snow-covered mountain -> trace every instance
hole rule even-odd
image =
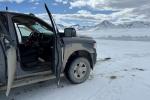
[[[73,25],[69,26],[65,26],[61,24],[57,24],[58,29],[62,31],[63,30],[68,27],[75,28],[77,30],[87,30],[95,27],[93,26],[81,26],[78,24]]]
[[[116,25],[106,20],[105,20],[99,24],[95,25],[95,29],[99,29],[108,28],[116,28]]]
[[[138,21],[133,21],[135,22],[131,22],[118,25],[118,26],[122,26],[122,28],[148,28],[149,27],[150,29],[150,22],[146,22]]]
[[[118,28],[116,29],[125,28],[150,28],[150,22],[136,21],[126,23],[120,24],[114,24],[109,21],[106,20],[102,22],[101,23],[94,26],[95,28],[95,30],[102,29],[107,29]]]
[[[67,26],[70,27],[75,28],[77,30],[93,30],[108,29],[113,29],[128,28],[150,28],[150,22],[136,21],[126,23],[120,24],[115,24],[107,20],[105,20],[100,23],[96,25],[92,26],[82,26],[78,24],[73,25],[71,26]],[[58,24],[59,31],[60,30],[64,30],[64,28],[68,27],[60,24]]]
[[[61,24],[57,24],[57,27],[60,32],[63,32],[66,27],[67,26],[65,26]]]
[[[77,29],[75,30],[80,30],[81,26],[78,24],[70,26],[71,27]]]

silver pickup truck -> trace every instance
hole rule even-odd
[[[45,3],[45,7],[48,14],[50,20],[49,24],[43,21],[42,19],[38,18],[32,14],[25,14],[17,13],[6,11],[0,11],[0,90],[6,90],[6,95],[8,96],[10,92],[11,88],[19,87],[20,86],[27,85],[56,78],[59,86],[60,77],[65,75],[70,82],[76,84],[82,83],[88,79],[91,70],[94,66],[96,62],[96,56],[97,56],[95,47],[96,43],[92,38],[88,37],[81,37],[76,35],[76,30],[73,28],[65,28],[63,34],[59,32],[52,16]]]

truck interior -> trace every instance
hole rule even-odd
[[[21,68],[25,71],[39,72],[44,71],[51,70],[51,69],[54,53],[53,54],[54,48],[54,36],[55,36],[52,28],[44,22],[41,20],[37,18],[28,16],[15,16],[17,17],[13,17],[13,21],[16,31],[18,39],[18,49],[20,56]]]

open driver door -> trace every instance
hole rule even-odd
[[[55,35],[54,44],[53,55],[54,53],[53,57],[55,57],[53,59],[52,70],[55,75],[57,79],[57,84],[59,87],[60,81],[60,77],[62,65],[64,52],[63,44],[63,40],[59,37],[58,33],[59,33],[56,25],[52,15],[48,8],[46,4],[45,3],[45,8],[50,19],[52,25],[53,31]]]

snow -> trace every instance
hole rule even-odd
[[[96,31],[92,30],[86,31],[79,31],[81,35],[86,35],[91,36],[95,38],[102,37],[110,37],[108,36],[117,37],[129,36],[132,37],[139,37],[150,36],[150,29],[148,28],[134,28],[130,29],[126,28],[127,29],[103,29]]]
[[[0,92],[0,100],[144,100],[149,100],[150,98],[150,68],[149,64],[150,60],[150,43],[148,40],[147,42],[141,41],[134,41],[112,40],[108,40],[96,38],[97,37],[102,37],[108,33],[105,34],[101,29],[100,31],[91,33],[90,32],[80,33],[83,35],[93,36],[97,42],[98,63],[95,66],[94,72],[93,70],[89,78],[85,83],[77,85],[73,85],[71,84],[64,78],[63,77],[61,81],[64,87],[60,88],[57,88],[55,79],[45,82],[17,88],[13,89],[9,97],[5,97],[4,92]],[[134,37],[139,36],[145,36],[145,35],[149,36],[148,32],[148,28],[145,32],[143,30],[137,31],[138,29],[135,31],[136,30],[132,30],[127,34]],[[123,33],[118,33],[116,32],[109,35],[116,36],[118,36],[127,35],[122,32]],[[107,57],[111,57],[113,59],[106,61],[102,61],[102,59]],[[109,32],[110,33],[115,31],[116,30]],[[125,29],[124,32],[126,33]],[[142,32],[141,34],[139,33]]]

